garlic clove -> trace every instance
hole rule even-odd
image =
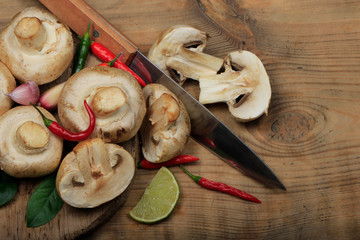
[[[36,104],[38,102],[40,95],[40,90],[38,86],[35,82],[27,82],[25,83],[20,85],[13,90],[8,96],[15,102],[22,105],[30,105],[30,103]]]
[[[64,87],[65,83],[66,82],[63,82],[51,88],[46,91],[41,95],[39,100],[40,106],[48,110],[56,109],[60,95]]]

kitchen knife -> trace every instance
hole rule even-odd
[[[167,75],[160,70],[153,64],[141,53],[137,49],[133,43],[131,42],[95,10],[82,0],[38,0],[76,33],[81,36],[85,33],[89,21],[92,22],[91,27],[92,37],[109,48],[114,54],[122,52],[122,61],[129,65],[132,70],[140,75],[147,82],[151,81],[162,84],[178,96],[186,107],[191,120],[191,137],[232,166],[240,170],[245,174],[265,184],[278,187],[286,191],[286,188],[272,171],[261,159],[221,122],[205,107]]]

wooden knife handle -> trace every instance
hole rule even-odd
[[[116,55],[122,51],[121,61],[127,64],[131,62],[137,50],[134,44],[130,42],[127,38],[117,31],[115,27],[104,18],[83,0],[39,0],[45,7],[55,15],[64,23],[70,27],[75,33],[82,37],[85,33],[90,20],[91,22],[90,33],[91,39],[101,43],[104,45]]]

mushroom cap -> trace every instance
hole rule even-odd
[[[120,143],[128,140],[135,136],[140,128],[141,124],[146,112],[146,106],[144,97],[140,86],[134,77],[129,73],[123,70],[101,66],[95,66],[93,67],[85,68],[72,76],[68,79],[60,96],[58,104],[58,111],[60,120],[64,127],[74,132],[82,131],[88,128],[89,122],[89,118],[83,103],[85,99],[96,115],[96,125],[91,137],[97,137],[101,138],[106,142]]]
[[[119,145],[111,143],[104,143],[100,138],[86,139],[74,147],[73,151],[66,155],[59,167],[56,179],[56,187],[60,197],[68,204],[74,207],[83,208],[93,208],[111,200],[123,193],[132,181],[135,173],[135,162],[131,154]]]
[[[0,116],[10,109],[14,103],[8,95],[9,94],[16,88],[16,83],[15,79],[7,67],[1,62],[0,63]]]
[[[241,50],[239,51],[232,52],[225,58],[225,72],[211,76],[204,76],[199,79],[200,91],[199,100],[202,104],[206,104],[218,102],[226,102],[230,112],[237,121],[244,122],[253,120],[267,113],[271,97],[271,88],[269,78],[263,65],[259,58],[254,54],[248,51]],[[232,65],[241,70],[232,69]]]
[[[31,177],[37,177],[46,175],[54,171],[59,165],[61,158],[63,146],[63,140],[50,132],[45,126],[41,117],[34,107],[30,106],[17,106],[8,111],[0,117],[0,168],[10,175],[18,178]],[[43,108],[39,107],[43,114],[48,118],[55,121],[54,116]]]
[[[35,7],[29,7],[15,15],[5,29],[0,34],[0,59],[10,70],[15,77],[22,82],[34,81],[39,85],[47,83],[52,81],[59,77],[67,68],[71,62],[74,54],[74,44],[71,32],[67,26],[63,24],[51,13],[41,8]]]
[[[223,64],[223,60],[219,58],[203,53],[205,47],[209,36],[204,32],[187,25],[176,25],[161,33],[148,52],[148,57],[154,64],[168,75],[173,77],[176,81],[177,78],[173,72],[176,71],[180,76],[180,84],[187,78],[198,80],[199,77],[203,75],[212,75],[219,71]]]
[[[141,129],[142,149],[143,154],[146,159],[151,162],[164,162],[180,154],[184,149],[190,135],[191,128],[189,116],[183,103],[168,89],[164,86],[159,84],[150,84],[143,88],[144,96],[146,100],[148,110]]]

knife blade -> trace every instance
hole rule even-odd
[[[151,76],[152,82],[163,84],[176,95],[183,102],[186,107],[191,120],[191,135],[193,139],[209,150],[227,163],[243,172],[244,174],[253,178],[267,185],[274,186],[286,190],[286,188],[272,170],[246,144],[211,113],[208,109],[198,102],[195,98],[168,76],[160,70],[139,51],[134,44],[123,35],[111,24],[83,0],[64,0],[60,1],[52,0],[38,0],[62,21],[70,27],[73,31],[81,36],[85,33],[89,21],[92,21],[91,29],[93,37],[99,42],[108,47],[112,52],[116,53],[123,52],[122,61],[129,65],[130,68],[146,80]],[[145,69],[147,74],[143,75]]]

